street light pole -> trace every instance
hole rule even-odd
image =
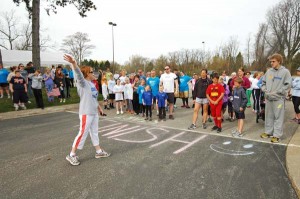
[[[114,60],[114,34],[113,27],[116,26],[117,26],[117,24],[112,22],[108,22],[110,23],[108,24],[112,26],[112,38],[113,52],[113,68],[115,74]]]

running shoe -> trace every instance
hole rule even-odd
[[[183,108],[187,106],[183,105],[181,107]]]
[[[152,118],[150,116],[149,121],[152,121]]]
[[[217,133],[221,133],[222,129],[223,128],[218,128],[217,131]]]
[[[243,137],[243,134],[237,131],[235,131],[232,135],[233,137],[238,138]]]
[[[123,114],[123,111],[119,112],[122,114]]]
[[[274,136],[271,140],[272,143],[278,143],[279,142],[279,138],[275,137]]]
[[[196,129],[196,125],[195,124],[191,124],[188,128],[190,130]]]
[[[212,122],[212,120],[209,116],[208,121],[208,122]]]
[[[143,120],[148,120],[148,117],[147,117]]]
[[[203,123],[202,125],[203,129],[206,129],[207,127],[206,123]]]
[[[109,157],[110,155],[110,154],[103,150],[101,151],[103,152],[97,153],[96,152],[95,157],[96,159],[105,157]]]
[[[262,138],[270,138],[272,136],[266,133],[263,133],[259,136]]]
[[[173,115],[169,115],[169,119],[174,120],[174,116]]]
[[[213,131],[218,129],[218,127],[217,126],[213,126],[211,130]]]
[[[191,107],[187,105],[186,108],[190,108]]]
[[[70,164],[74,166],[78,166],[80,164],[78,156],[73,156],[67,155],[66,158],[67,162],[68,160]]]
[[[118,111],[115,113],[118,115],[121,113]]]

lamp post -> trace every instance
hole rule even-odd
[[[108,22],[110,23],[108,24],[112,26],[112,38],[113,52],[113,68],[115,74],[114,60],[114,36],[113,27],[116,26],[117,26],[117,24],[112,22]]]

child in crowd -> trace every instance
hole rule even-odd
[[[229,95],[230,91],[229,90],[229,86],[224,83],[224,78],[225,77],[221,76],[220,75],[219,82],[224,88],[225,94],[224,92],[222,107],[221,115],[222,119],[222,123],[224,120],[224,113],[225,113],[227,108]]]
[[[145,88],[145,81],[142,77],[139,87],[138,88],[137,94],[138,92],[139,97],[140,113],[142,113],[143,118],[145,115],[145,106],[143,105],[142,96],[144,92]]]
[[[209,99],[211,111],[211,115],[214,119],[215,126],[211,129],[213,130],[217,130],[217,133],[220,133],[222,131],[221,122],[222,124],[221,120],[222,102],[223,104],[222,99],[224,95],[225,91],[223,86],[222,85],[218,83],[219,77],[220,76],[216,73],[214,73],[212,81],[214,82],[210,85],[209,85],[206,91],[206,94],[208,101]]]
[[[110,78],[108,82],[109,99],[109,106],[112,110],[114,107],[115,95],[113,91],[113,89],[116,84],[115,80],[114,80],[112,75],[109,76]]]
[[[9,86],[10,90],[13,95],[13,101],[16,112],[19,108],[19,107],[25,110],[26,108],[27,107],[23,104],[26,103],[28,99],[27,94],[27,88],[25,79],[23,77],[22,78],[19,70],[16,70],[15,72],[15,76],[11,77],[10,81],[8,82],[10,83]]]
[[[148,84],[145,88],[145,92],[143,92],[142,97],[143,105],[145,106],[146,112],[146,116],[145,120],[153,121],[152,120],[152,112],[153,96],[149,85]],[[150,117],[149,119],[148,117],[148,112]]]
[[[292,120],[300,124],[300,112],[299,108],[300,102],[300,67],[298,67],[297,70],[297,77],[296,77],[293,79],[291,89],[292,87],[292,101],[294,106],[295,116]]]
[[[55,77],[54,81],[57,87],[59,88],[60,92],[60,96],[58,98],[60,99],[60,103],[63,102],[64,104],[66,100],[65,99],[65,94],[64,90],[65,86],[65,77],[61,70],[61,68],[57,68],[56,70]]]
[[[168,95],[164,92],[163,93],[164,88],[165,87],[161,86],[159,88],[159,91],[156,97],[157,101],[157,105],[159,110],[159,120],[160,120],[164,119],[162,120],[166,121],[166,110],[165,108],[167,104]]]
[[[107,80],[105,75],[104,74],[101,81],[102,93],[104,104],[104,109],[105,109],[109,110],[110,108],[111,107],[107,107],[108,99],[108,85]]]
[[[124,88],[122,84],[121,86],[121,82],[119,78],[117,81],[117,84],[114,86],[113,91],[115,95],[116,107],[117,111],[117,115],[121,113],[122,115],[123,113],[123,94]]]
[[[233,95],[233,101],[232,103],[233,109],[235,113],[236,118],[238,121],[238,128],[232,132],[232,136],[235,137],[241,137],[243,136],[242,131],[243,129],[245,116],[245,112],[244,112],[248,102],[245,90],[241,85],[243,83],[243,79],[239,77],[238,77],[234,80]]]
[[[124,98],[126,101],[127,105],[127,109],[128,113],[132,114],[134,113],[133,108],[132,99],[133,101],[133,91],[132,84],[130,82],[128,77],[125,78],[124,93]]]
[[[37,109],[38,108],[44,109],[44,106],[42,94],[42,84],[43,76],[41,74],[40,70],[36,70],[34,74],[29,74],[29,76],[28,77],[32,79],[32,88],[33,92],[36,102]]]

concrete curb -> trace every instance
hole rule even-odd
[[[30,116],[47,114],[52,113],[65,111],[78,110],[79,108],[79,104],[68,104],[70,105],[66,105],[58,106],[48,107],[44,109],[37,109],[39,108],[24,110],[18,111],[14,111],[3,113],[0,114],[0,120],[4,120],[18,118]]]
[[[299,199],[300,197],[300,129],[298,126],[297,130],[291,139],[288,145],[287,144],[286,157],[286,165],[288,173],[288,176],[292,184],[292,185],[296,192],[298,196]]]

